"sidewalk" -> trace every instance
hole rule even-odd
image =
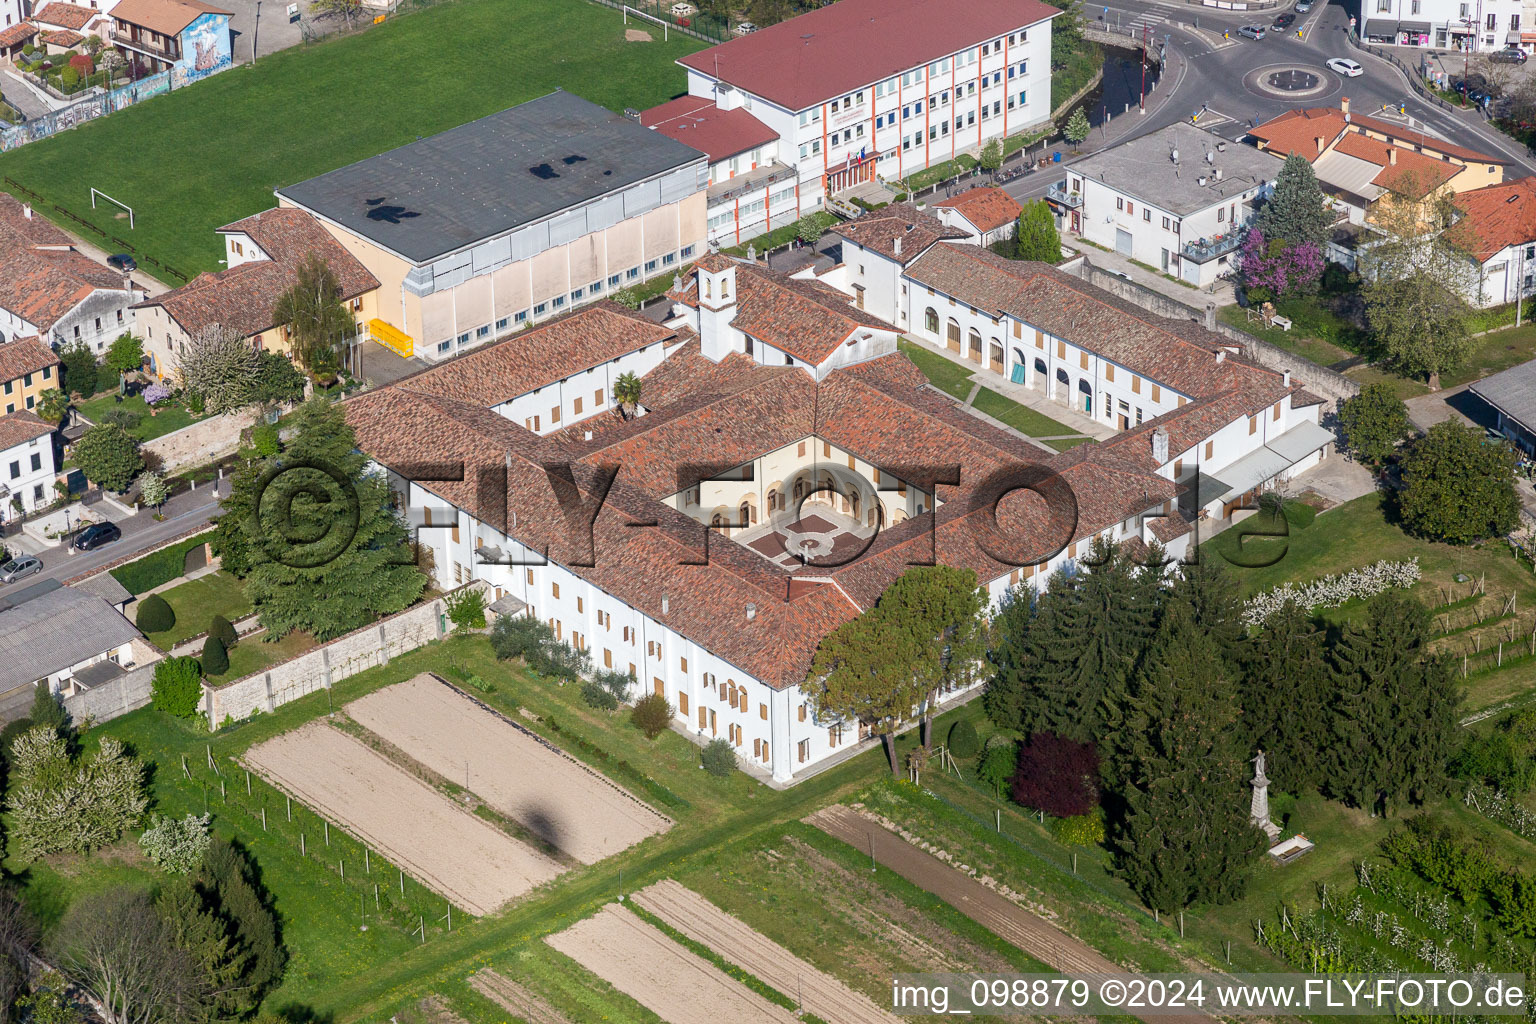
[[[15,71],[10,64],[0,64],[0,73],[4,74],[3,89],[7,102],[18,110],[29,120],[43,116],[55,110],[68,105],[70,101],[61,101],[50,96]]]

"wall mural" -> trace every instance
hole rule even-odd
[[[182,32],[182,59],[172,67],[173,86],[177,88],[232,67],[232,46],[227,14],[204,13]]]

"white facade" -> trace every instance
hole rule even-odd
[[[665,358],[662,342],[657,342],[637,350],[515,397],[494,407],[495,412],[537,434],[552,433],[612,408],[613,387],[618,377],[626,373],[644,376]]]
[[[0,0],[0,28],[7,27],[19,24],[26,19],[26,10],[22,0]]]
[[[1480,267],[1480,292],[1474,303],[1483,308],[1513,303],[1519,297],[1529,297],[1536,289],[1536,238],[1530,243],[1507,246],[1483,262]]]
[[[52,503],[56,498],[52,484],[58,473],[51,433],[41,436],[0,451],[0,522],[33,512]]]
[[[801,208],[819,208],[823,197],[878,177],[893,181],[965,153],[975,153],[987,140],[1017,134],[1040,126],[1050,118],[1050,20],[1032,23],[997,38],[979,40],[971,47],[798,110],[790,110],[689,67],[688,93],[713,100],[722,110],[743,107],[779,135],[781,159],[796,168]]]
[[[1362,35],[1369,42],[1487,52],[1513,45],[1531,53],[1533,42],[1523,39],[1524,33],[1536,31],[1531,13],[1524,11],[1522,0],[1362,0]]]

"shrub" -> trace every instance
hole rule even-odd
[[[197,714],[202,695],[201,668],[196,658],[184,657],[168,657],[156,665],[152,686],[152,703],[156,709],[178,718],[194,718]]]
[[[172,394],[171,389],[162,383],[154,383],[145,388],[142,394],[142,398],[147,405],[154,406],[159,405],[169,400]]]
[[[617,710],[618,700],[611,691],[600,683],[595,681],[587,681],[582,684],[580,692],[585,703],[596,710],[609,711]]]
[[[11,758],[13,745],[18,737],[34,728],[36,724],[29,718],[24,717],[7,723],[0,731],[0,751],[8,763]]]
[[[612,670],[603,670],[596,673],[593,677],[594,681],[600,684],[612,694],[616,701],[624,700],[633,681],[626,673]]]
[[[126,408],[114,406],[101,415],[100,422],[106,425],[119,427],[126,431],[130,431],[139,424],[142,418],[138,413]]]
[[[495,685],[477,674],[469,674],[465,680],[466,684],[479,692],[488,694],[495,691]]]
[[[661,694],[650,693],[637,700],[631,713],[631,722],[649,739],[653,740],[668,728],[674,713],[672,705]]]
[[[200,660],[203,672],[209,675],[222,675],[229,670],[229,661],[226,646],[219,637],[210,635],[205,641],[202,650]]]
[[[238,643],[238,635],[234,627],[227,618],[221,615],[215,615],[210,622],[209,636],[217,638],[222,641],[226,652]]]
[[[173,628],[176,621],[174,612],[168,603],[159,594],[152,594],[139,602],[135,618],[135,623],[139,630],[146,634],[165,632]]]
[[[1265,621],[1289,601],[1309,612],[1317,608],[1338,607],[1354,599],[1372,597],[1394,588],[1409,589],[1421,578],[1417,555],[1410,560],[1399,562],[1383,560],[1371,565],[1324,577],[1302,584],[1291,582],[1258,594],[1248,600],[1243,613],[1244,621],[1251,626],[1262,626]]]
[[[265,458],[270,458],[279,454],[281,448],[279,431],[276,425],[263,423],[251,428],[251,439],[252,445],[258,457]]]
[[[486,624],[484,592],[479,587],[460,589],[444,597],[448,616],[458,631],[471,630],[484,628]]]
[[[948,737],[948,747],[950,754],[957,758],[965,759],[975,756],[980,748],[980,742],[973,724],[969,719],[961,719],[951,727]]]
[[[81,75],[78,70],[72,66],[65,66],[60,73],[60,80],[63,90],[68,91],[73,89],[79,85]]]
[[[978,780],[993,788],[995,794],[1000,795],[1015,771],[1018,756],[1016,743],[1010,741],[988,745],[977,769]]]
[[[74,54],[69,59],[69,65],[75,69],[80,76],[86,77],[94,73],[94,60],[90,54]]]
[[[1100,845],[1104,842],[1106,834],[1104,822],[1101,814],[1095,812],[1054,820],[1051,825],[1052,831],[1063,844],[1088,847]]]
[[[701,765],[710,775],[719,778],[727,777],[737,768],[737,760],[734,750],[729,742],[723,738],[717,737],[706,744],[701,753]]]
[[[205,398],[199,393],[194,391],[186,392],[186,401],[188,410],[194,415],[201,416],[205,410]]]
[[[187,552],[211,540],[215,532],[211,530],[150,554],[138,560],[111,570],[111,575],[131,593],[137,595],[145,593],[184,574]]]
[[[1019,804],[1061,818],[1083,815],[1096,808],[1100,801],[1098,752],[1092,743],[1079,743],[1053,733],[1034,733],[1019,752],[1016,771],[1011,780],[1012,798]]]
[[[546,624],[529,616],[503,616],[498,617],[492,627],[489,636],[492,647],[498,659],[507,660],[526,656],[530,651],[536,651],[553,638],[553,630]]]
[[[188,874],[199,866],[211,844],[210,816],[206,814],[200,816],[189,814],[180,820],[153,815],[150,827],[140,836],[140,844],[149,860],[162,869],[175,874]]]

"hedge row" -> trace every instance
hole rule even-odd
[[[186,555],[191,550],[211,540],[214,532],[210,530],[154,552],[135,561],[127,563],[111,570],[111,575],[131,593],[136,596],[176,579],[184,573]]]

